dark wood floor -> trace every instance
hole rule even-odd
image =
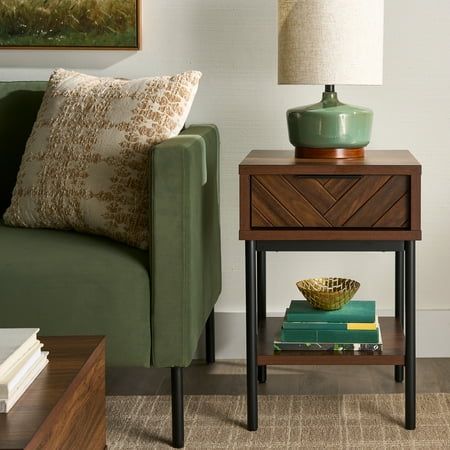
[[[267,383],[259,386],[259,394],[325,394],[329,395],[363,393],[403,393],[404,385],[394,381],[392,366],[281,366],[279,367],[269,367]],[[186,394],[245,394],[246,390],[245,363],[239,360],[226,360],[208,366],[201,361],[194,362],[192,366],[184,370],[184,385]],[[170,395],[170,369],[120,369],[116,368],[107,370],[107,395]],[[423,358],[417,360],[417,392],[450,392],[450,358]]]

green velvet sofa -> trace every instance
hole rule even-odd
[[[0,327],[40,327],[42,335],[105,335],[107,339],[107,365],[112,366],[170,367],[172,376],[173,446],[183,446],[183,417],[182,368],[190,364],[202,333],[206,326],[208,362],[214,361],[214,332],[213,309],[221,290],[221,268],[219,206],[219,139],[217,127],[210,125],[189,126],[178,136],[155,147],[150,160],[152,195],[149,211],[150,251],[143,251],[102,237],[66,231],[6,227],[0,219]],[[9,205],[23,151],[46,88],[46,82],[2,82],[0,86],[0,218]]]

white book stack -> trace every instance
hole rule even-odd
[[[48,352],[42,352],[42,345],[37,337],[38,329],[12,329],[0,328],[0,413],[6,413],[10,410],[48,363]]]

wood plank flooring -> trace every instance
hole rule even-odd
[[[394,368],[390,366],[274,366],[268,368],[267,384],[259,385],[259,394],[317,394],[329,395],[367,393],[403,393],[404,384],[394,382]],[[245,364],[243,360],[223,360],[209,366],[202,361],[195,361],[192,366],[184,370],[184,382],[185,394],[198,395],[213,395],[246,394]],[[170,369],[145,369],[113,368],[107,370],[107,395],[170,395]],[[436,392],[450,393],[450,358],[418,358],[417,363],[417,393]]]

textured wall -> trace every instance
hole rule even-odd
[[[222,136],[222,211],[224,288],[217,310],[235,312],[244,310],[243,244],[238,241],[238,190],[237,165],[251,148],[285,148],[289,146],[284,115],[287,108],[316,101],[321,95],[321,87],[297,86],[277,86],[276,0],[144,0],[143,52],[0,51],[0,79],[46,79],[51,68],[61,66],[91,73],[131,77],[174,72],[190,68],[200,69],[205,74],[190,118],[191,122],[213,122],[219,125]],[[449,277],[450,230],[450,88],[450,2],[446,0],[386,0],[384,85],[379,87],[339,87],[341,101],[371,106],[376,111],[371,149],[411,149],[423,165],[423,219],[424,241],[418,245],[418,306],[423,309],[449,309],[450,303],[445,283]],[[282,311],[296,292],[295,281],[305,277],[338,274],[353,277],[362,282],[360,297],[377,299],[383,309],[392,307],[393,285],[393,259],[391,255],[341,254],[273,254],[268,257],[269,281],[269,312]]]

